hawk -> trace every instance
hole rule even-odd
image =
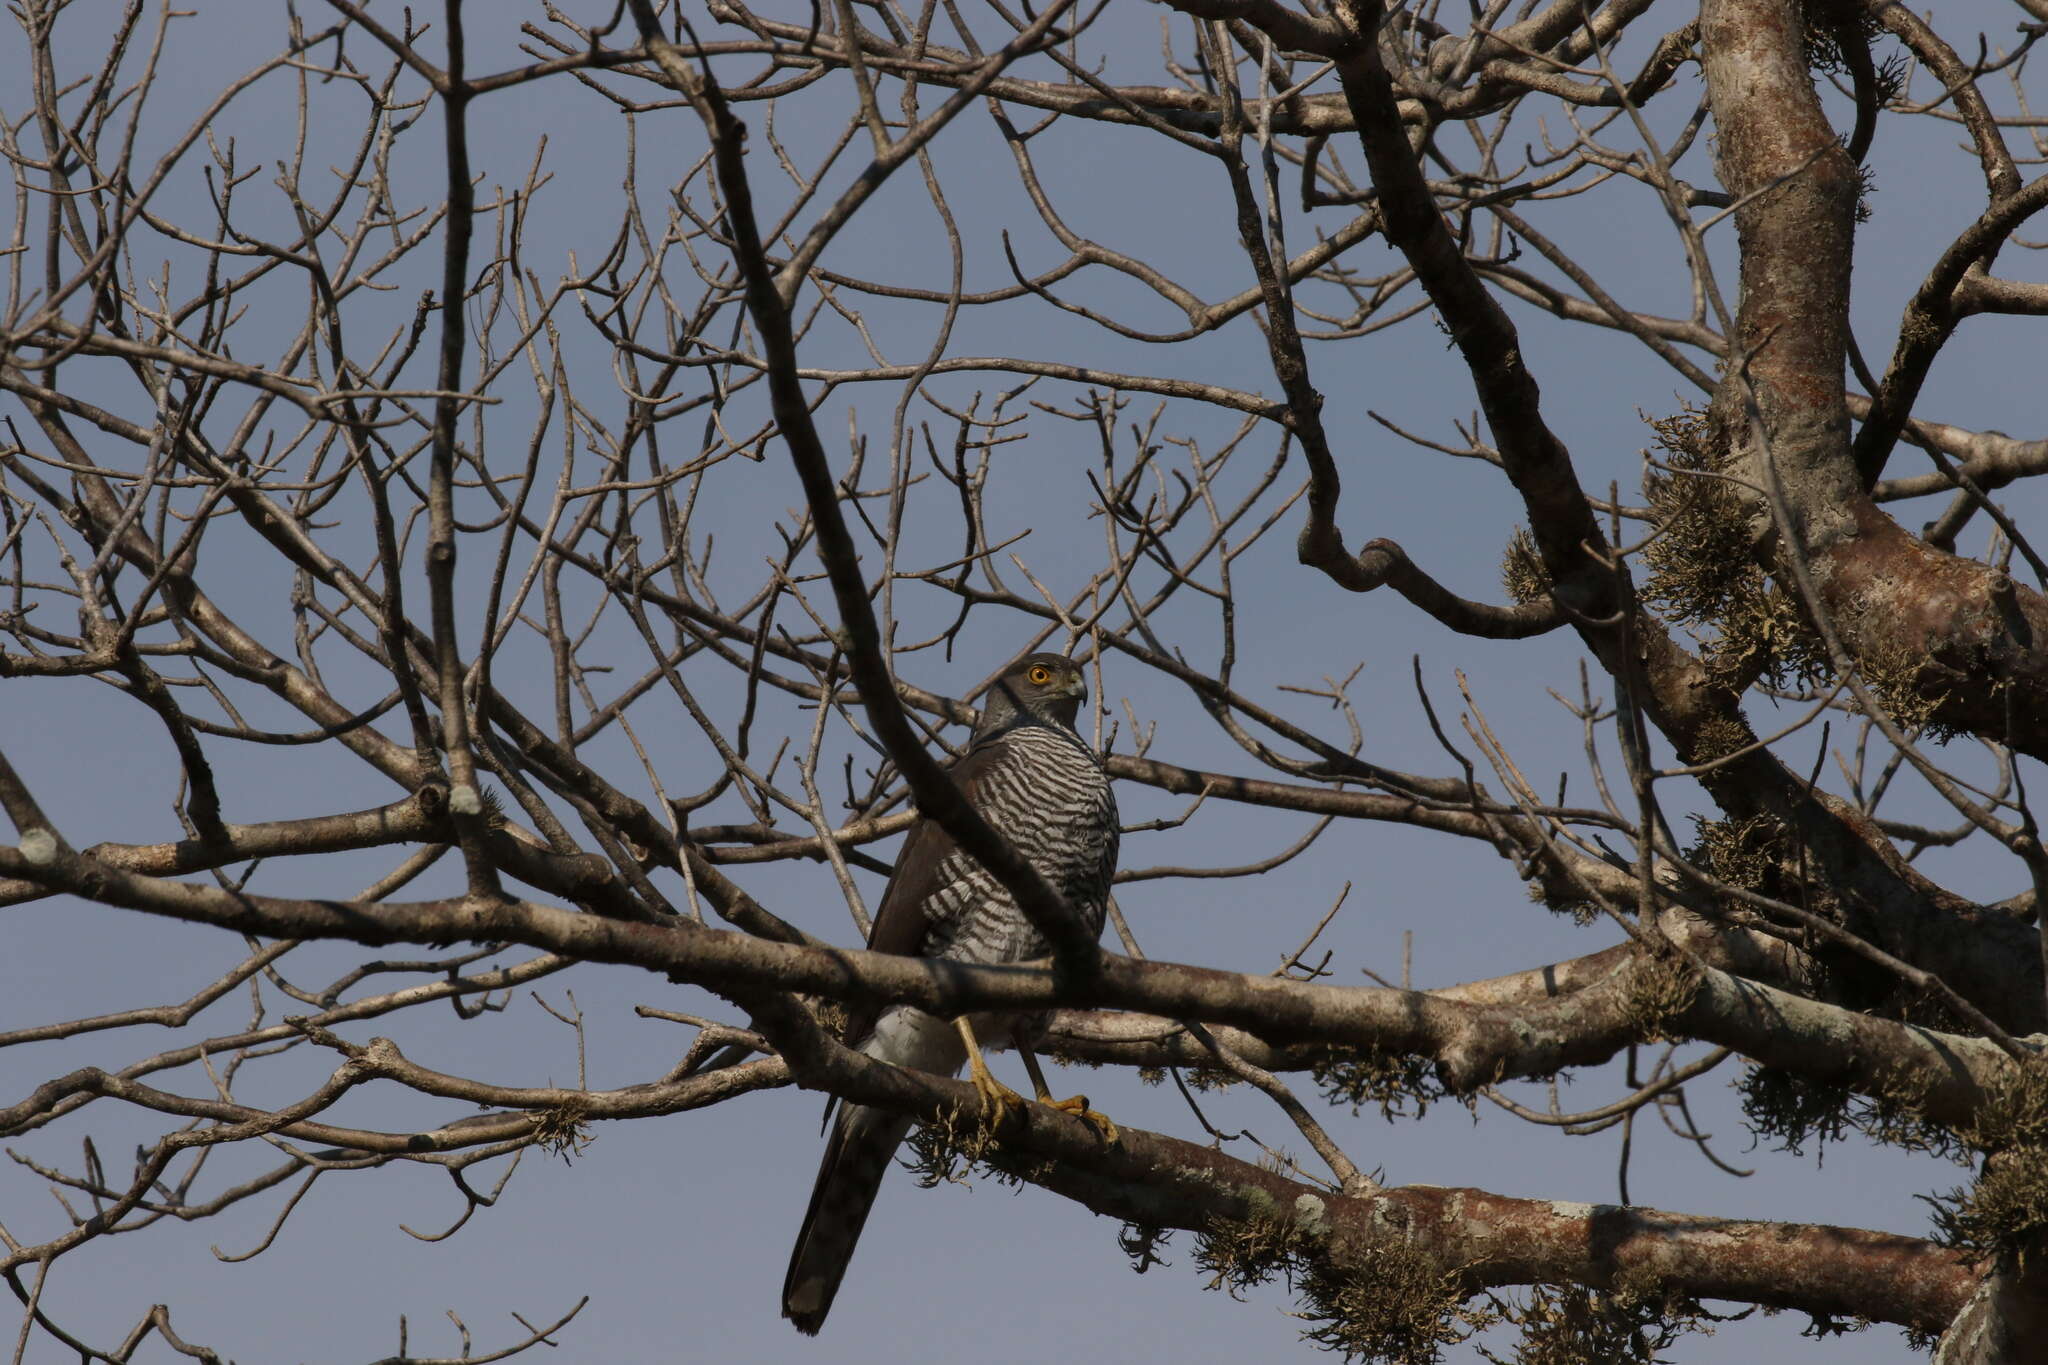
[[[950,773],[970,803],[1068,901],[1092,936],[1101,934],[1118,850],[1118,818],[1108,776],[1074,724],[1087,687],[1079,666],[1059,654],[1033,653],[1015,662],[994,684],[968,746]],[[874,951],[983,964],[1008,963],[1046,956],[1051,948],[999,882],[933,822],[921,819],[911,827],[875,917],[867,946]],[[911,1121],[906,1115],[844,1103],[838,1109],[785,1279],[782,1314],[806,1335],[816,1335],[828,1313],[884,1174]],[[990,1076],[978,1044],[1017,1033],[1014,1019],[983,1016],[946,1021],[905,1005],[853,1016],[846,1035],[865,1055],[900,1066],[951,1077],[966,1063],[987,1110],[997,1120],[1022,1111],[1023,1098]],[[1053,1103],[1036,1059],[1021,1038],[1012,1038],[1032,1078],[1038,1100],[1094,1121],[1113,1142],[1116,1129],[1080,1096]]]

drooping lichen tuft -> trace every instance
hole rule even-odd
[[[1625,1279],[1608,1292],[1577,1285],[1535,1285],[1523,1300],[1498,1300],[1504,1320],[1520,1329],[1511,1365],[1608,1365],[1659,1365],[1671,1359],[1662,1353],[1690,1332],[1712,1333],[1716,1318],[1697,1301],[1669,1291],[1652,1279]],[[1481,1356],[1499,1365],[1510,1363],[1482,1347]]]
[[[1777,1068],[1750,1066],[1736,1085],[1746,1121],[1754,1137],[1782,1151],[1801,1156],[1810,1145],[1821,1163],[1827,1146],[1854,1132],[1881,1144],[1967,1163],[1971,1148],[1964,1138],[1924,1116],[1927,1082],[1919,1077],[1897,1077],[1880,1084],[1874,1094],[1861,1094]]]
[[[558,1105],[530,1112],[533,1141],[551,1154],[562,1157],[565,1163],[582,1154],[593,1140],[587,1120],[587,1103],[573,1098]]]
[[[1992,1087],[1967,1124],[1958,1128],[1957,1137],[1986,1156],[1975,1183],[1929,1198],[1937,1240],[1980,1257],[2000,1256],[2024,1260],[2048,1243],[2048,1061],[2039,1060],[2009,1068]]]
[[[1134,1273],[1145,1274],[1152,1266],[1170,1264],[1159,1254],[1171,1237],[1172,1229],[1153,1225],[1127,1221],[1120,1226],[1118,1233],[1118,1245],[1128,1259]]]
[[[1961,1138],[1980,1151],[1995,1152],[2026,1148],[2048,1149],[2048,1061],[2037,1060],[2028,1065],[2010,1067],[1994,1082],[1984,1102],[1976,1109],[1970,1123],[1958,1132]]]
[[[1645,491],[1660,531],[1641,552],[1649,570],[1641,597],[1700,635],[1708,668],[1724,680],[1762,678],[1774,686],[1824,683],[1830,672],[1824,644],[1808,626],[1795,601],[1764,574],[1753,555],[1756,532],[1743,491],[1722,476],[1727,456],[1717,447],[1705,412],[1690,410],[1649,422],[1664,458],[1645,480]]]
[[[1361,1360],[1403,1365],[1434,1365],[1444,1346],[1459,1342],[1482,1323],[1482,1314],[1464,1309],[1461,1276],[1440,1266],[1401,1242],[1377,1244],[1345,1273],[1336,1274],[1318,1266],[1303,1281],[1303,1317],[1315,1324],[1304,1336],[1347,1361]]]
[[[904,1144],[905,1162],[922,1188],[930,1188],[942,1183],[967,1184],[966,1177],[978,1169],[1015,1185],[1017,1178],[992,1164],[989,1159],[997,1141],[992,1131],[978,1116],[951,1109],[938,1121],[914,1125]]]
[[[1694,843],[1684,851],[1688,862],[1717,880],[1745,890],[1775,896],[1799,890],[1788,884],[1788,868],[1795,864],[1795,842],[1785,823],[1767,814],[1742,819],[1714,820],[1696,813],[1692,817],[1695,833]]]
[[[1634,1036],[1643,1041],[1681,1041],[1686,1035],[1676,1030],[1675,1024],[1691,1006],[1699,990],[1699,972],[1689,961],[1673,954],[1666,957],[1648,958],[1640,962],[1629,981],[1625,1007]]]
[[[1525,604],[1547,598],[1553,589],[1552,580],[1526,527],[1518,527],[1504,550],[1501,567],[1501,578],[1504,589],[1514,603]]]
[[[1225,1291],[1234,1298],[1281,1275],[1286,1275],[1291,1288],[1296,1268],[1315,1253],[1313,1236],[1291,1219],[1274,1214],[1262,1214],[1239,1220],[1216,1220],[1198,1235],[1194,1256],[1196,1265],[1211,1276],[1204,1288]]]
[[[1530,900],[1540,905],[1553,914],[1569,918],[1579,927],[1586,927],[1600,919],[1603,913],[1598,903],[1583,894],[1574,894],[1568,890],[1562,892],[1545,882],[1531,879],[1526,888]]]
[[[1940,742],[1955,737],[1958,731],[1933,723],[1933,716],[1948,697],[1950,677],[1923,651],[1895,643],[1866,649],[1857,659],[1857,671],[1872,697],[1901,729],[1911,732],[1925,728],[1925,738]]]
[[[1315,1061],[1310,1072],[1323,1097],[1332,1105],[1348,1105],[1354,1115],[1367,1105],[1377,1105],[1387,1122],[1410,1116],[1409,1105],[1413,1104],[1413,1117],[1422,1118],[1430,1105],[1450,1093],[1438,1078],[1431,1061],[1415,1055],[1386,1053],[1376,1048],[1331,1048]]]
[[[2048,1232],[2048,1152],[2036,1146],[1992,1155],[1974,1184],[1929,1198],[1936,1240],[1977,1257],[2012,1256],[2024,1259],[2040,1247],[2043,1235]]]
[[[1339,1266],[1327,1253],[1323,1237],[1300,1222],[1274,1213],[1212,1224],[1199,1238],[1195,1261],[1212,1276],[1209,1286],[1236,1294],[1280,1276],[1300,1300],[1299,1315],[1310,1324],[1303,1337],[1349,1361],[1385,1362],[1389,1365],[1435,1365],[1444,1346],[1463,1340],[1471,1331],[1491,1323],[1497,1314],[1463,1307],[1466,1292],[1462,1276],[1401,1241],[1390,1239],[1362,1248],[1348,1248]]]
[[[1691,751],[1686,755],[1689,762],[1703,764],[1728,759],[1758,743],[1757,736],[1738,715],[1715,714],[1706,718],[1695,731]]]

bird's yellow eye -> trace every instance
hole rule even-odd
[[[1051,669],[1043,665],[1036,665],[1031,668],[1027,676],[1032,684],[1042,686],[1049,684],[1052,680],[1053,675]]]

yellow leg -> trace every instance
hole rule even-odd
[[[985,1122],[990,1132],[998,1132],[1005,1126],[1022,1118],[1025,1101],[1022,1096],[996,1079],[988,1069],[969,1021],[962,1016],[956,1020],[956,1027],[967,1048],[970,1081],[981,1098]]]
[[[1083,1120],[1094,1126],[1108,1144],[1116,1144],[1120,1137],[1118,1128],[1107,1116],[1091,1109],[1085,1095],[1077,1095],[1064,1100],[1053,1100],[1039,1063],[1031,1049],[1020,1042],[1016,1045],[1034,1085],[1038,1102]]]

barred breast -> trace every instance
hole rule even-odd
[[[983,815],[1077,911],[1091,936],[1101,933],[1117,854],[1118,819],[1110,783],[1099,762],[1075,732],[1044,725],[1028,725],[1004,733],[986,742],[998,748],[977,790],[977,806]],[[977,963],[1011,962],[1045,956],[1051,949],[999,882],[970,856],[956,850],[941,862],[936,887],[925,906],[929,927],[924,954]]]

